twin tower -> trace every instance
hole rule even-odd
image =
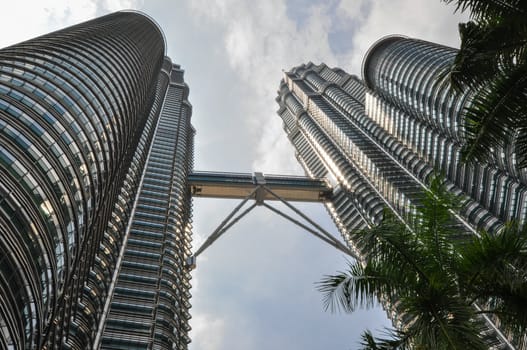
[[[187,263],[191,255],[191,197],[200,193],[193,170],[193,128],[190,121],[192,111],[182,70],[167,58],[163,34],[156,23],[143,14],[123,11],[99,18],[0,50],[0,349],[186,349],[189,342],[190,272]],[[319,186],[326,186],[322,200],[350,249],[354,249],[347,232],[378,223],[386,206],[402,217],[417,204],[430,176],[438,172],[445,176],[450,190],[470,199],[460,218],[460,227],[468,231],[478,228],[495,231],[510,219],[525,223],[527,207],[526,174],[515,169],[509,150],[497,153],[492,164],[461,164],[459,152],[463,142],[460,110],[471,101],[471,94],[456,95],[435,80],[442,69],[452,61],[457,51],[440,45],[393,35],[375,43],[364,58],[362,79],[338,69],[310,63],[285,72],[276,100],[286,133],[307,176]],[[265,177],[255,176],[249,182],[265,181]]]

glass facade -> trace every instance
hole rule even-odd
[[[107,344],[104,321],[129,329],[125,317],[119,317],[119,298],[128,291],[127,299],[142,301],[145,296],[134,296],[133,282],[126,281],[126,277],[134,273],[137,280],[155,275],[159,278],[156,289],[154,318],[145,323],[150,329],[155,348],[167,348],[166,344],[179,344],[174,348],[183,349],[188,342],[189,274],[181,268],[190,248],[190,197],[186,188],[186,177],[192,166],[192,127],[190,123],[191,108],[187,101],[188,89],[184,83],[182,71],[165,57],[165,40],[157,24],[143,14],[125,11],[112,14],[49,34],[0,50],[0,297],[0,349],[87,349],[93,347],[95,340]],[[132,253],[138,244],[158,256],[123,254],[125,242]],[[163,231],[156,230],[160,224],[165,224]],[[120,269],[124,276],[116,278]],[[106,326],[108,334],[112,326]]]
[[[492,161],[488,164],[469,163],[465,164],[460,162],[460,150],[464,142],[462,130],[464,122],[461,118],[461,109],[471,103],[471,93],[461,94],[453,94],[446,85],[438,84],[437,79],[442,69],[453,60],[456,50],[432,43],[401,37],[390,37],[379,40],[370,50],[363,63],[363,75],[368,88],[365,100],[366,114],[379,126],[438,172],[445,175],[454,190],[464,194],[470,201],[463,214],[467,221],[473,226],[495,232],[505,222],[514,220],[523,225],[526,219],[526,180],[524,172],[516,169],[513,148],[496,150]]]
[[[186,349],[189,340],[190,274],[185,265],[191,254],[191,190],[194,130],[190,122],[192,110],[182,70],[165,56],[165,40],[157,24],[143,14],[125,11],[112,14],[0,50],[0,300],[0,349]],[[429,177],[437,171],[445,175],[450,190],[469,198],[458,224],[463,233],[478,228],[497,231],[505,221],[515,219],[524,225],[527,209],[525,173],[516,171],[512,149],[497,150],[491,165],[461,164],[459,150],[463,144],[461,110],[472,96],[451,94],[447,87],[435,83],[440,70],[455,56],[455,49],[394,35],[380,40],[370,49],[363,63],[363,79],[323,65],[305,64],[285,73],[277,99],[283,126],[302,166],[311,178],[327,178],[334,188],[331,200],[324,203],[346,241],[360,255],[346,233],[380,222],[386,206],[403,220],[419,203]],[[283,183],[286,179],[276,176],[271,180]]]
[[[495,162],[488,164],[460,163],[460,149],[463,145],[461,109],[470,102],[471,94],[452,94],[447,86],[439,84],[437,79],[442,69],[452,61],[456,53],[454,49],[423,41],[396,36],[380,39],[368,52],[363,64],[363,80],[348,74],[337,68],[331,69],[325,65],[308,64],[297,67],[284,74],[277,100],[280,107],[278,112],[290,140],[295,147],[298,160],[310,176],[329,176],[351,197],[354,209],[360,212],[365,224],[378,222],[382,213],[382,207],[387,206],[402,217],[414,206],[419,204],[419,194],[433,173],[445,174],[450,191],[466,196],[468,200],[462,215],[463,226],[496,231],[507,221],[516,220],[525,223],[526,189],[522,174],[512,168],[513,157],[495,157]]]
[[[461,164],[460,149],[463,144],[461,110],[472,99],[470,94],[452,94],[447,86],[438,84],[438,77],[442,69],[452,61],[456,53],[454,49],[419,40],[396,36],[380,39],[368,52],[363,63],[363,80],[338,68],[331,69],[325,65],[304,64],[284,73],[278,93],[279,115],[283,121],[283,127],[296,152],[296,157],[310,177],[328,177],[335,185],[334,197],[326,206],[345,240],[355,249],[353,242],[349,239],[348,232],[378,223],[383,216],[383,208],[387,207],[403,220],[415,208],[420,205],[421,195],[430,177],[436,174],[445,174],[448,190],[467,197],[467,203],[457,221],[460,232],[468,233],[480,228],[494,232],[500,229],[504,222],[514,219],[523,224],[525,220],[525,184],[521,174],[513,169],[514,157],[505,158],[506,150],[500,153],[491,164]]]
[[[126,243],[110,305],[105,315],[106,319],[100,349],[186,349],[190,340],[187,334],[189,330],[190,271],[185,268],[185,262],[191,254],[191,199],[186,180],[193,167],[193,142],[194,130],[190,123],[191,107],[187,99],[188,88],[183,82],[182,77],[183,73],[178,66],[170,66],[170,70],[163,70],[169,85],[162,105],[161,112],[146,164],[130,227],[126,231]]]

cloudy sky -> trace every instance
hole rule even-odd
[[[193,105],[193,124],[197,130],[195,168],[201,170],[302,174],[276,114],[277,106],[274,100],[282,72],[305,62],[325,63],[359,75],[362,58],[370,45],[385,34],[400,34],[432,41],[455,47],[459,45],[457,23],[466,19],[439,0],[270,0],[260,1],[238,0],[195,0],[191,1],[163,0],[77,0],[3,1],[0,22],[0,47],[4,46],[120,9],[138,9],[152,16],[164,30],[168,45],[168,55],[185,70],[185,78],[190,87],[190,100]],[[263,208],[257,208],[199,257],[198,268],[193,272],[192,350],[283,349],[356,349],[359,334],[366,328],[381,329],[389,324],[381,309],[360,310],[351,315],[333,314],[323,311],[321,297],[313,284],[323,276],[345,268],[345,256]],[[213,231],[237,203],[233,200],[195,200],[194,211],[195,247]],[[338,234],[321,205],[312,204],[299,206],[330,232]]]

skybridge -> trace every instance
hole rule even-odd
[[[188,177],[188,185],[193,197],[201,197],[235,199],[241,199],[241,201],[203,243],[187,261],[187,267],[191,269],[196,268],[196,258],[231,227],[244,216],[257,206],[263,206],[294,223],[321,240],[350,256],[357,258],[354,253],[334,236],[325,230],[289,202],[317,202],[322,203],[331,199],[333,189],[327,180],[320,178],[312,178],[299,176],[265,175],[260,172],[253,173],[193,172]],[[267,203],[269,201],[280,201],[298,217],[298,219]],[[251,200],[255,201],[243,210],[240,210]]]
[[[203,172],[194,172],[189,175],[188,180],[191,191],[193,197],[244,199],[251,193],[251,198],[259,202],[267,200],[278,200],[278,197],[286,201],[317,202],[323,202],[330,199],[333,190],[326,180],[321,178],[315,179],[299,176],[265,175],[259,172],[253,174],[245,173]],[[265,186],[273,191],[273,195],[259,186]]]

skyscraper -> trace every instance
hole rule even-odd
[[[505,150],[497,151],[492,164],[460,163],[460,149],[463,144],[461,109],[470,102],[470,94],[452,94],[447,86],[438,83],[439,74],[454,58],[456,50],[441,45],[398,36],[382,38],[371,47],[363,61],[363,80],[338,68],[332,69],[323,64],[317,66],[311,63],[297,67],[284,75],[277,100],[280,106],[278,113],[283,120],[285,130],[296,150],[297,158],[309,174],[331,177],[349,198],[346,210],[338,209],[341,225],[343,221],[342,215],[358,217],[340,227],[344,232],[362,224],[378,222],[382,214],[380,209],[385,205],[402,215],[417,201],[416,195],[426,187],[426,182],[433,173],[443,174],[447,180],[450,191],[465,195],[469,200],[462,214],[462,221],[469,227],[495,231],[506,221],[515,220],[525,223],[527,206],[524,173],[514,168],[514,155]],[[331,207],[338,208],[336,201]]]
[[[190,254],[191,204],[187,181],[193,162],[193,142],[194,130],[190,123],[191,107],[187,100],[188,88],[183,81],[183,72],[166,58],[162,71],[164,83],[169,83],[148,155],[130,226],[127,230],[125,241],[126,248],[120,254],[119,273],[111,287],[112,298],[107,300],[100,327],[96,340],[101,349],[121,349],[125,348],[154,349],[186,349],[190,340],[187,334],[189,330],[190,271],[185,268],[185,263]]]
[[[191,109],[182,70],[167,58],[163,35],[157,24],[143,14],[122,11],[0,50],[0,299],[0,349],[73,349],[104,348],[185,349],[188,342],[189,276],[185,263],[190,254],[191,205],[188,175],[192,168],[194,130],[190,122]],[[449,176],[452,191],[475,193],[465,214],[467,230],[471,223],[494,230],[499,227],[503,212],[523,220],[525,209],[521,174],[514,173],[511,157],[499,156],[493,168],[458,166],[459,135],[456,128],[459,108],[469,100],[469,96],[449,96],[431,80],[454,50],[395,36],[377,43],[368,55],[364,81],[338,70],[310,64],[287,73],[279,100],[286,129],[307,172],[312,176],[328,176],[336,186],[328,207],[344,237],[348,231],[378,221],[386,204],[402,215],[417,198],[435,164]],[[268,178],[257,176],[256,185],[285,182],[281,177]],[[423,112],[436,107],[441,123]],[[487,182],[484,186],[473,186],[480,178]],[[258,202],[263,200],[260,191],[254,192]],[[417,110],[415,98],[425,104]]]
[[[192,165],[192,147],[193,131],[190,121],[191,108],[187,100],[188,90],[183,81],[183,72],[166,58],[164,36],[156,23],[144,15],[132,12],[118,12],[55,32],[0,50],[0,296],[0,349],[70,348],[88,349],[97,341],[110,348],[120,342],[118,337],[108,340],[119,327],[147,336],[154,349],[187,343],[188,275],[173,261],[184,260],[189,253],[190,199],[186,186],[186,177]],[[143,305],[142,315],[149,315],[153,321],[148,330],[132,327],[130,315],[138,316],[140,308],[130,309],[123,301],[137,300]],[[153,275],[158,285],[150,291]],[[116,296],[111,304],[110,292]],[[109,325],[103,333],[105,319]]]
[[[289,139],[295,148],[298,160],[308,175],[331,178],[335,187],[333,199],[326,205],[344,238],[353,246],[347,234],[355,229],[378,223],[382,217],[383,208],[388,207],[402,219],[420,200],[420,194],[433,174],[441,174],[446,178],[448,189],[467,198],[467,202],[459,218],[460,229],[469,232],[478,228],[496,232],[506,221],[513,219],[524,225],[527,207],[525,173],[515,170],[514,155],[508,150],[497,150],[492,164],[460,163],[460,149],[463,144],[461,109],[471,102],[471,94],[452,94],[448,86],[437,83],[441,71],[451,63],[457,51],[437,44],[399,36],[390,36],[380,40],[371,47],[363,61],[362,79],[336,68],[332,69],[323,64],[315,65],[311,63],[299,66],[285,73],[278,93],[279,115]]]

